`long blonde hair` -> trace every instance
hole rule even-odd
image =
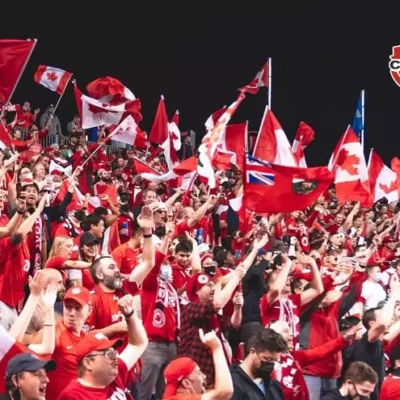
[[[49,260],[53,257],[57,256],[60,254],[60,250],[64,245],[65,247],[66,243],[68,240],[73,241],[73,240],[71,237],[67,236],[57,236],[54,240],[50,251],[48,256],[48,260]]]

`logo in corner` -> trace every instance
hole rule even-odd
[[[393,46],[392,49],[392,55],[390,56],[389,67],[391,76],[397,85],[400,86],[400,45],[398,46]]]

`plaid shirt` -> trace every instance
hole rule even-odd
[[[182,309],[181,319],[180,342],[178,355],[189,357],[197,363],[202,371],[207,377],[207,385],[214,383],[214,364],[210,351],[201,341],[199,335],[199,329],[203,329],[204,333],[209,332],[215,328],[215,322],[218,326],[216,334],[219,330],[226,331],[230,324],[230,318],[218,315],[213,308],[212,304],[204,304],[196,302],[191,302]]]

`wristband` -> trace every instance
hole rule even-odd
[[[143,237],[144,238],[152,238],[152,234],[146,234],[148,235],[144,234]]]
[[[128,314],[124,314],[124,317],[127,318],[131,317],[134,313],[134,309],[132,309],[132,311]]]

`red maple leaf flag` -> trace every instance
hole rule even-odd
[[[68,84],[73,74],[60,69],[44,65],[40,65],[35,73],[34,78],[35,83],[41,84],[48,89],[52,91],[56,92],[61,95],[65,92],[66,87]]]
[[[126,102],[135,100],[134,94],[123,84],[118,80],[112,77],[107,76],[105,77],[99,78],[93,81],[86,86],[87,91],[89,96],[102,102],[103,103],[109,103],[109,105],[119,105]]]
[[[369,207],[373,205],[373,196],[371,195],[368,172],[361,144],[358,138],[350,126],[349,126],[336,147],[330,161],[328,168],[335,172],[335,178],[336,194],[339,201],[342,204],[348,201],[360,201],[362,206]]]
[[[243,92],[245,92],[253,94],[257,94],[260,87],[268,87],[268,78],[269,68],[268,61],[257,74],[253,80],[247,85],[239,89]]]
[[[295,136],[295,138],[292,144],[292,151],[295,158],[299,166],[306,168],[307,166],[305,158],[304,150],[314,139],[315,133],[313,129],[308,125],[302,121],[301,121]]]
[[[2,39],[0,42],[0,107],[6,105],[10,99],[14,90],[36,44],[36,41],[28,40],[16,40]]]
[[[73,81],[75,98],[78,110],[82,120],[82,128],[87,129],[104,125],[118,125],[125,112],[125,105],[111,106],[89,97],[83,94],[77,87],[76,82]]]
[[[107,139],[112,139],[112,140],[128,144],[142,149],[146,148],[147,141],[145,136],[136,123],[132,116],[128,115],[117,127],[115,127]]]
[[[376,152],[371,148],[370,155],[368,165],[368,172],[371,191],[375,202],[385,197],[389,202],[399,201],[398,181],[397,174],[384,164],[382,160]]]

